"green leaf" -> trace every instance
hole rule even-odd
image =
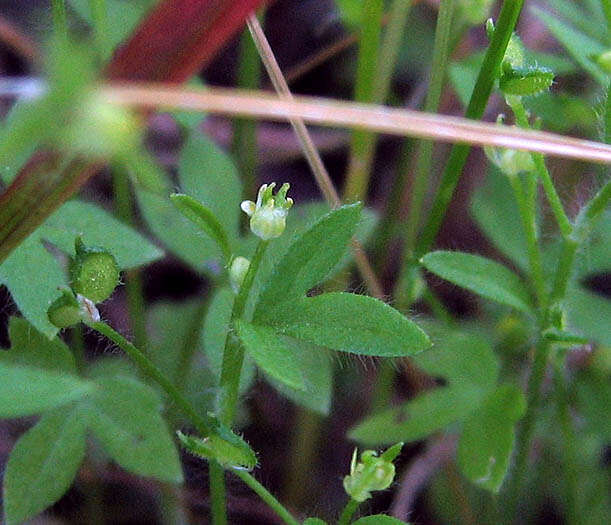
[[[371,297],[346,293],[329,293],[310,298],[305,298],[281,304],[267,312],[266,319],[268,324],[272,326],[280,333],[318,345],[333,349],[357,354],[393,357],[412,355],[429,347],[430,343],[425,333],[414,323],[385,303]]]
[[[72,406],[56,410],[47,414],[33,427],[20,437],[10,454],[5,471],[3,493],[5,516],[7,525],[21,523],[33,517],[60,499],[70,486],[85,455],[87,419],[77,407]]]
[[[226,468],[235,468],[251,470],[256,466],[257,462],[256,456],[250,448],[236,445],[229,441],[218,435],[212,434],[202,439],[195,436],[184,435],[181,431],[177,431],[178,438],[182,445],[191,453],[203,459],[216,461]]]
[[[58,329],[50,323],[47,317],[47,310],[50,305],[60,294],[57,287],[67,284],[66,276],[54,256],[45,249],[42,241],[48,241],[67,253],[73,254],[75,237],[82,235],[84,243],[91,245],[102,246],[114,255],[121,269],[127,269],[146,264],[160,257],[162,252],[134,230],[116,219],[95,205],[78,201],[69,201],[53,214],[10,255],[0,266],[0,282],[8,287],[15,302],[24,316],[33,326],[50,339],[57,333]]]
[[[360,518],[353,522],[353,525],[406,525],[406,522],[390,516],[381,514],[377,514]]]
[[[495,493],[499,491],[508,469],[509,462],[515,439],[514,425],[523,415],[526,409],[526,401],[522,392],[513,385],[502,385],[489,395],[482,405],[465,423],[458,447],[457,456],[457,462],[464,475],[479,486]]]
[[[31,415],[66,404],[82,397],[92,390],[92,384],[71,375],[54,371],[0,362],[0,418],[10,418]]]
[[[132,0],[128,1],[116,0],[105,0],[105,7],[107,11],[107,17],[109,21],[121,21],[118,23],[109,23],[107,27],[108,32],[105,36],[112,48],[116,48],[119,44],[129,36],[149,9],[156,3],[156,0]],[[70,4],[78,14],[82,18],[92,25],[91,12],[91,0],[69,0]]]
[[[312,288],[324,280],[341,259],[345,252],[349,241],[354,233],[361,214],[361,205],[357,203],[339,208],[330,212],[317,221],[311,228],[295,239],[288,251],[276,266],[268,282],[259,299],[254,317],[255,321],[260,321],[266,319],[271,308],[280,303],[303,295]]]
[[[136,380],[124,377],[118,378],[105,377],[97,380],[98,387],[88,401],[87,406],[90,417],[90,426],[94,433],[110,456],[120,465],[127,470],[143,476],[148,476],[172,483],[182,482],[182,470],[176,447],[165,423],[159,413],[161,406],[159,399],[153,390]]]
[[[217,379],[217,384],[220,379],[225,343],[230,323],[232,309],[235,296],[229,288],[220,288],[212,298],[204,324],[204,327],[201,338],[205,355],[207,360],[209,369]],[[240,392],[246,391],[250,386],[254,380],[255,370],[253,362],[249,356],[245,356],[240,381]]]
[[[292,388],[301,390],[305,389],[304,379],[299,366],[299,362],[293,359],[293,355],[288,351],[282,337],[277,334],[272,328],[250,324],[244,321],[237,321],[236,326],[237,332],[247,351],[259,368],[277,380]]]
[[[539,67],[513,68],[511,67],[504,71],[499,80],[499,87],[506,95],[523,96],[536,95],[546,91],[550,88],[554,80],[554,74],[550,69]]]
[[[603,44],[576,30],[574,28],[534,5],[531,10],[543,23],[550,32],[562,45],[570,56],[600,84],[606,88],[608,80],[607,75],[602,72],[590,58],[593,55],[598,55],[606,50]]]
[[[421,439],[438,430],[456,421],[462,421],[473,412],[487,393],[495,386],[498,377],[499,363],[490,345],[485,339],[473,335],[450,332],[444,339],[434,340],[434,347],[418,355],[414,359],[418,367],[436,377],[443,377],[450,386],[437,388],[423,393],[412,400],[368,417],[348,433],[351,438],[367,445],[374,446],[401,441],[412,441]]]
[[[420,260],[424,267],[431,272],[457,285],[470,290],[488,299],[511,306],[527,313],[532,313],[532,305],[530,295],[527,288],[520,278],[506,267],[488,259],[476,255],[459,252],[437,251],[426,255]]]
[[[611,302],[608,298],[585,289],[575,283],[568,288],[565,300],[568,321],[568,325],[571,330],[583,335],[596,342],[603,345],[611,345],[611,332],[608,325],[611,317]]]
[[[182,194],[171,194],[170,198],[173,203],[181,213],[215,241],[225,257],[225,261],[229,261],[231,254],[231,250],[225,230],[211,210],[196,200],[189,196]]]
[[[12,364],[57,371],[58,372],[76,373],[76,368],[74,356],[64,342],[57,338],[50,340],[43,335],[24,319],[12,316],[9,322],[9,336],[11,343],[11,350],[4,352],[0,350],[0,362],[7,364]]]
[[[484,185],[477,189],[472,199],[471,211],[478,225],[499,250],[510,258],[523,271],[529,268],[527,253],[527,247],[517,206],[512,189],[507,177],[502,174],[496,169],[490,169]]]
[[[236,168],[229,157],[212,142],[196,130],[189,134],[180,154],[178,170],[180,189],[182,193],[189,195],[207,207],[226,231],[230,245],[238,238],[241,195],[242,187]],[[142,213],[149,227],[168,249],[192,267],[203,272],[219,273],[223,258],[216,242],[207,236],[203,236],[200,229],[186,219],[176,208],[167,197],[160,196],[136,187],[136,193]]]
[[[333,363],[327,349],[306,342],[282,336],[286,351],[290,353],[302,372],[305,388],[301,390],[291,388],[269,376],[267,377],[276,390],[299,406],[323,415],[328,415],[330,411],[333,388]]]

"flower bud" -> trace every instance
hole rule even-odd
[[[95,303],[99,303],[107,299],[112,293],[119,282],[120,271],[117,263],[113,255],[105,249],[97,247],[86,247],[79,236],[75,242],[75,248],[76,254],[70,265],[71,286],[74,291]]]
[[[230,283],[234,293],[238,293],[250,266],[250,261],[244,257],[239,256],[234,258],[231,264],[229,273]]]
[[[259,190],[256,203],[249,201],[242,201],[241,208],[250,218],[250,227],[252,232],[263,240],[269,240],[278,237],[284,232],[286,225],[286,217],[290,208],[293,204],[293,199],[285,197],[290,187],[288,183],[283,184],[275,197],[272,190],[275,188],[275,183],[261,185]]]
[[[79,303],[71,290],[66,288],[62,289],[62,295],[52,303],[47,312],[49,320],[55,327],[62,329],[75,325],[81,322],[81,315]]]
[[[361,455],[360,461],[357,463],[357,449],[355,449],[351,462],[350,475],[344,478],[343,483],[345,490],[350,497],[358,502],[362,502],[371,497],[371,491],[382,490],[387,488],[392,484],[395,474],[395,468],[392,462],[400,451],[403,444],[399,442],[378,457],[376,452],[371,450],[365,450]]]

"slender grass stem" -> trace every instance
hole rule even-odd
[[[66,9],[65,0],[52,0],[51,4],[53,28],[56,37],[63,41],[68,40],[68,25]]]
[[[359,502],[351,498],[347,503],[342,512],[338,521],[338,525],[349,525],[352,517],[358,508]]]
[[[431,178],[431,172],[433,148],[433,141],[422,141],[419,148],[417,165],[411,189],[411,196],[407,221],[405,223],[404,235],[403,260],[395,294],[401,309],[407,309],[409,305],[406,291],[411,288],[409,281],[412,273],[410,269],[414,265],[413,254],[426,196]],[[450,43],[452,31],[452,25],[456,4],[456,0],[441,0],[436,27],[431,74],[424,110],[430,113],[435,113],[438,109],[447,68],[447,63],[450,52]]]
[[[257,191],[257,180],[256,176],[258,149],[257,144],[257,121],[252,119],[235,119],[233,126],[233,138],[232,149],[241,173],[244,183],[246,195],[254,195]],[[261,72],[259,54],[248,29],[245,29],[241,36],[237,80],[237,85],[242,88],[249,89],[255,89],[259,87]]]
[[[376,79],[376,73],[381,37],[382,19],[384,12],[384,0],[363,0],[361,13],[362,31],[359,46],[354,95],[353,99],[357,102],[373,102]],[[344,190],[344,199],[348,202],[365,200],[369,178],[371,160],[376,143],[370,139],[371,135],[368,131],[356,130],[351,134],[350,149],[350,158],[346,182]]]
[[[470,119],[480,119],[484,112],[508,44],[523,6],[524,0],[504,0],[492,40],[485,55],[465,116]],[[423,230],[415,251],[417,255],[424,255],[433,244],[441,225],[468,156],[471,146],[464,144],[458,144],[453,147],[448,160],[437,191],[428,220]]]
[[[136,346],[145,350],[148,346],[145,312],[146,312],[141,275],[138,269],[125,271],[125,278],[126,294],[128,310],[132,331],[134,335],[134,341]],[[115,211],[120,220],[129,225],[134,225],[134,211],[130,188],[128,175],[125,169],[121,166],[115,165],[112,169],[112,175]]]
[[[94,33],[94,39],[99,61],[104,62],[111,56],[112,48],[108,37],[109,33],[109,25],[106,0],[88,0]]]
[[[299,523],[281,503],[260,483],[254,477],[244,470],[234,469],[230,471],[237,476],[257,494],[287,525],[299,525]]]
[[[226,339],[223,357],[220,385],[223,392],[223,397],[221,413],[221,420],[229,425],[234,419],[238,396],[239,383],[244,355],[244,348],[233,331],[233,325],[242,315],[256,274],[269,242],[261,240],[258,244],[243,282],[235,299],[231,315],[230,328]]]
[[[452,23],[456,4],[456,0],[441,0],[436,28],[430,81],[424,108],[426,112],[435,113],[438,109],[447,68],[450,38],[452,31]],[[433,141],[423,141],[420,145],[418,156],[418,162],[411,192],[411,197],[408,217],[405,229],[405,251],[409,256],[413,250],[422,212],[422,209],[430,178],[433,146]]]

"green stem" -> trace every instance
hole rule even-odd
[[[566,515],[566,521],[567,525],[577,525],[581,523],[577,506],[577,497],[579,484],[578,479],[577,458],[578,456],[576,448],[577,439],[573,425],[570,410],[570,395],[568,381],[561,367],[557,366],[555,372],[556,379],[557,405],[558,416],[563,437],[564,460],[563,464],[564,470],[565,491],[564,504]]]
[[[535,357],[528,383],[528,401],[527,410],[521,424],[516,446],[517,452],[512,477],[508,486],[509,495],[508,502],[510,506],[509,516],[517,516],[518,505],[527,470],[532,441],[541,399],[541,389],[546,369],[550,351],[550,344],[542,337],[535,346]]]
[[[362,7],[362,32],[360,40],[355,87],[354,100],[358,102],[373,102],[377,65],[381,36],[382,18],[384,10],[384,0],[364,0]],[[344,194],[344,200],[351,201],[362,201],[366,195],[370,169],[369,165],[376,143],[370,138],[371,134],[363,130],[354,130],[351,135],[350,154],[350,160]]]
[[[220,385],[223,395],[221,414],[221,420],[227,424],[231,424],[235,415],[241,371],[243,362],[244,352],[242,345],[233,331],[233,323],[242,317],[252,284],[269,242],[261,239],[258,244],[243,282],[235,299],[231,315],[230,328],[226,339],[223,357]]]
[[[98,57],[103,63],[110,57],[112,50],[108,37],[109,33],[109,27],[106,0],[88,0],[94,33],[94,40]]]
[[[606,143],[609,144],[611,143],[611,80],[607,90],[607,95],[605,108],[604,123],[605,128],[604,131],[604,138]]]
[[[244,181],[244,190],[246,194],[257,194],[257,182],[256,175],[258,150],[256,133],[257,127],[256,119],[235,119],[233,126],[233,138],[232,149]],[[247,27],[242,33],[240,41],[239,62],[237,76],[237,84],[240,88],[249,89],[256,89],[259,85],[261,73],[259,54]]]
[[[223,467],[216,462],[209,462],[210,497],[211,503],[211,512],[213,525],[223,525],[227,524],[226,496],[225,479],[225,473]]]
[[[346,505],[343,510],[338,521],[338,525],[349,525],[352,517],[358,508],[359,502],[351,498]]]
[[[395,365],[391,359],[382,359],[379,364],[375,380],[374,388],[371,397],[369,413],[375,414],[389,407],[392,398],[394,382],[396,371]]]
[[[68,26],[65,0],[52,0],[51,4],[53,25],[54,32],[57,38],[63,41],[68,41]]]
[[[200,435],[206,436],[214,432],[218,425],[217,420],[210,416],[203,416],[199,414],[191,404],[184,396],[152,361],[142,352],[120,334],[104,322],[99,321],[97,322],[88,322],[87,325],[119,346],[124,351],[136,365],[142,373],[150,378],[160,385],[173,402],[191,421]]]
[[[606,20],[607,24],[608,30],[611,34],[611,0],[602,0],[602,5]]]
[[[127,304],[129,316],[135,344],[138,348],[146,349],[148,345],[147,337],[145,311],[146,311],[141,277],[140,273],[136,268],[125,272],[125,280]],[[125,223],[132,226],[134,225],[134,212],[133,208],[128,174],[123,167],[116,165],[112,170],[113,189],[115,208],[117,216]]]
[[[435,113],[438,109],[447,68],[447,63],[449,55],[449,46],[452,29],[452,22],[456,4],[456,0],[441,0],[437,20],[430,82],[424,108],[426,112]],[[409,257],[413,251],[422,213],[422,209],[431,174],[431,169],[433,145],[433,141],[422,141],[419,149],[418,162],[411,192],[411,198],[408,217],[405,230],[405,252]]]
[[[534,201],[530,199],[525,195],[522,183],[520,179],[517,175],[512,175],[509,179],[517,201],[525,235],[532,283],[534,288],[538,303],[543,308],[545,308],[546,300],[543,271],[541,259],[541,255],[537,239],[536,217]]]
[[[533,160],[538,178],[540,179],[563,238],[567,238],[572,233],[572,226],[565,211],[545,163],[544,155],[538,153],[532,153],[531,156]],[[513,96],[505,98],[510,106],[515,116],[517,124],[524,129],[530,129],[531,127],[528,118],[528,114],[522,102],[521,97]]]
[[[480,119],[483,115],[512,33],[515,27],[523,5],[524,0],[504,0],[492,40],[488,48],[473,91],[465,116],[470,119]],[[468,156],[471,146],[464,144],[457,144],[452,149],[440,182],[439,188],[432,206],[431,212],[415,250],[417,255],[424,255],[432,246],[439,230]]]
[[[299,523],[283,505],[262,485],[251,475],[247,471],[234,469],[231,471],[253,490],[287,525],[299,525]]]

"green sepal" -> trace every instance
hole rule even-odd
[[[120,277],[120,269],[113,255],[105,249],[100,247],[86,247],[81,238],[77,237],[75,241],[75,256],[71,262],[70,268],[71,284],[72,289],[95,303],[100,303],[109,297],[119,283]]]
[[[540,66],[528,67],[515,67],[508,62],[504,62],[503,67],[503,72],[499,80],[499,89],[506,95],[523,96],[536,95],[546,91],[550,88],[554,80],[554,74],[552,70]]]
[[[377,452],[370,450],[363,451],[359,460],[357,463],[357,449],[355,449],[351,460],[350,475],[344,477],[343,483],[346,493],[353,499],[359,502],[363,502],[371,497],[371,492],[374,491],[384,490],[392,484],[395,474],[395,467],[392,461],[400,451],[404,443],[398,443],[378,457]]]
[[[573,346],[578,345],[584,345],[589,343],[589,339],[579,335],[560,329],[553,327],[548,329],[543,332],[543,336],[549,341],[553,343],[557,343],[565,345]]]
[[[186,435],[178,429],[177,436],[183,447],[191,453],[203,459],[216,461],[225,468],[252,470],[257,465],[257,459],[252,449],[243,447],[242,442],[236,442],[233,438],[234,434],[228,435],[212,434],[204,438]]]
[[[48,310],[48,316],[50,323],[61,329],[75,325],[81,322],[81,309],[73,291],[67,288],[61,288],[62,295],[52,303]]]

